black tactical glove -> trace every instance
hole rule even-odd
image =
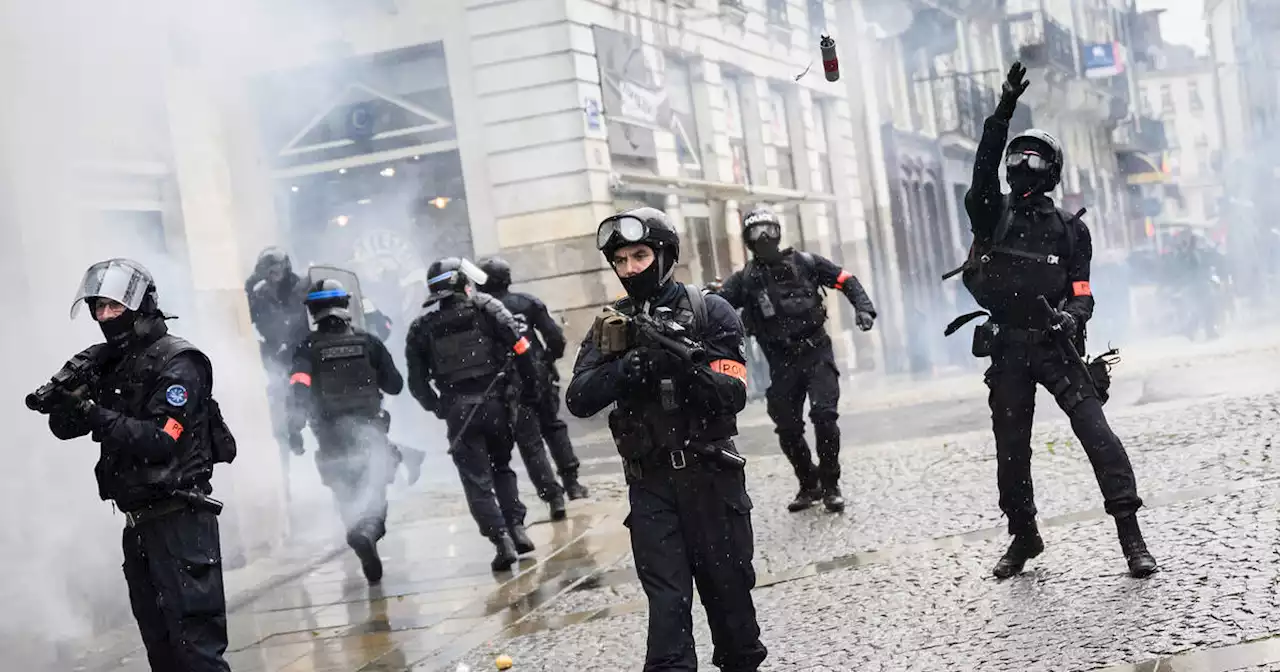
[[[1015,62],[1009,70],[1006,80],[1003,84],[1000,99],[995,112],[995,116],[1006,121],[1011,120],[1019,98],[1029,85],[1029,81],[1025,81],[1026,69],[1020,62]]]
[[[631,390],[648,386],[650,381],[651,363],[648,356],[648,350],[644,348],[635,348],[627,353],[621,360],[621,370],[624,384]]]
[[[864,311],[856,311],[855,318],[856,324],[861,331],[868,331],[874,326],[874,317],[871,313]]]
[[[1059,310],[1054,310],[1049,317],[1049,326],[1051,330],[1063,332],[1070,336],[1074,336],[1077,333],[1078,323],[1075,317],[1071,314],[1067,312]]]
[[[288,437],[288,441],[289,447],[292,453],[299,456],[303,455],[305,451],[301,434],[297,432],[291,432]]]

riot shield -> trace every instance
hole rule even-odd
[[[340,282],[351,296],[349,310],[352,320],[352,325],[362,330],[366,330],[366,323],[363,297],[361,291],[358,277],[352,272],[338,267],[323,265],[313,265],[308,269],[307,280],[307,286],[311,287],[317,282],[324,279],[334,279]],[[317,328],[309,310],[307,311],[309,327],[313,331]]]

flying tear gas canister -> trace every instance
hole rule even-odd
[[[838,81],[840,76],[838,59],[834,40],[829,35],[822,35],[819,44],[826,80],[832,82]]]

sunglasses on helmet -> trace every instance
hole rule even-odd
[[[1039,154],[1033,151],[1025,150],[1020,152],[1012,153],[1006,156],[1005,163],[1007,167],[1011,168],[1025,165],[1031,170],[1039,172],[1048,170],[1050,165],[1049,161]]]

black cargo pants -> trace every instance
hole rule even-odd
[[[838,406],[840,394],[839,375],[830,339],[823,333],[811,343],[801,344],[792,349],[782,349],[771,345],[764,348],[770,371],[770,385],[766,393],[767,412],[774,423],[781,449],[790,462],[802,488],[811,489],[819,485],[829,487],[838,485],[841,469],[839,461],[840,437]],[[813,423],[819,463],[816,468],[804,434],[803,406],[807,394],[810,405],[810,418]]]
[[[1118,517],[1133,513],[1142,506],[1132,467],[1124,447],[1110,427],[1096,393],[1080,371],[1068,362],[1042,331],[1018,332],[1022,337],[1015,340],[1002,340],[995,348],[984,379],[990,390],[989,397],[997,455],[997,472],[1000,508],[1007,518],[1009,534],[1017,534],[1033,525],[1036,513],[1031,472],[1031,441],[1037,383],[1045,387],[1068,416],[1074,433],[1079,440],[1091,464],[1104,499],[1105,509],[1110,515]]]
[[[353,536],[361,536],[376,542],[385,536],[388,511],[386,489],[394,477],[399,455],[388,440],[382,419],[370,416],[346,416],[312,426],[318,445],[316,461],[322,483],[332,490],[351,546]]]
[[[752,504],[746,490],[744,470],[706,462],[683,450],[674,465],[669,452],[640,466],[639,472],[628,468],[630,512],[624,523],[629,528],[637,574],[646,594],[650,609],[644,672],[698,670],[691,614],[694,583],[706,609],[714,646],[712,663],[726,672],[755,672],[768,653],[762,642],[751,592],[756,580],[752,562],[754,545],[750,513]]]
[[[228,672],[230,668],[223,658],[228,642],[218,522],[214,513],[184,508],[125,528],[123,534],[123,567],[132,608],[152,670],[181,670],[185,672]]]
[[[537,404],[532,406],[522,405],[518,407],[515,431],[515,439],[530,477],[541,499],[548,501],[564,492],[551,469],[551,465],[547,458],[548,448],[555,465],[555,471],[561,478],[576,479],[581,464],[574,451],[566,423],[559,417],[560,405],[560,387],[545,374],[539,388],[543,393]]]
[[[443,401],[449,440],[454,443],[451,455],[459,474],[469,509],[483,536],[492,537],[516,525],[523,525],[527,509],[519,499],[517,477],[510,465],[514,441],[511,426],[510,405],[500,396],[492,396],[483,400],[460,397]],[[473,407],[476,411],[465,432],[459,435]]]

